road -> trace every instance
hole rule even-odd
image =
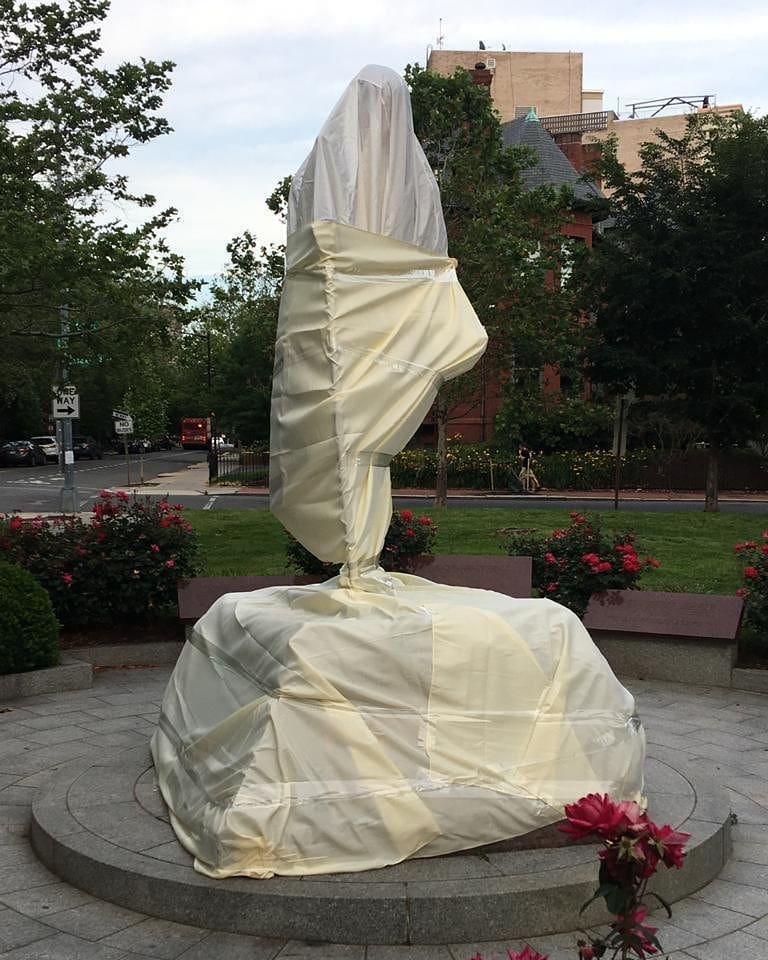
[[[64,479],[57,463],[51,463],[44,466],[16,467],[0,467],[0,512],[7,513],[16,510],[24,512],[47,513],[60,510],[60,493]],[[79,460],[75,462],[75,480],[77,488],[79,509],[88,511],[98,497],[99,491],[107,487],[123,486],[129,490],[126,459],[123,455],[105,454],[103,460]],[[146,481],[155,478],[160,474],[182,470],[188,465],[205,461],[206,451],[186,451],[179,449],[146,454],[143,458],[143,473]],[[131,481],[138,482],[142,468],[139,456],[131,455]],[[200,497],[193,506],[201,507]]]
[[[0,514],[16,510],[27,513],[48,513],[57,511],[63,478],[56,463],[45,466],[0,468]],[[571,497],[551,498],[540,495],[529,496],[452,497],[449,502],[451,507],[526,509],[586,510],[608,514],[613,510],[613,500]],[[98,498],[99,491],[106,487],[133,488],[127,482],[126,462],[123,456],[106,455],[103,461],[79,461],[75,464],[79,508],[87,512]],[[181,503],[188,509],[218,510],[223,509],[267,509],[267,496],[227,493],[224,486],[221,493],[186,495],[181,491],[186,485],[182,479],[169,484],[172,501]],[[144,479],[149,481],[161,475],[182,472],[190,465],[205,462],[205,451],[186,451],[176,449],[145,455],[143,465]],[[702,512],[703,499],[694,501],[668,500],[621,500],[619,506],[621,510],[664,512]],[[721,511],[754,514],[768,514],[768,502],[764,501],[721,501]],[[420,510],[432,505],[431,498],[409,497],[395,497],[395,506]],[[131,476],[134,483],[139,479],[141,466],[137,455],[131,458]],[[162,483],[143,490],[147,495],[162,496],[167,492]]]

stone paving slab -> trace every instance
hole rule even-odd
[[[671,770],[680,765],[738,787],[733,794],[745,817],[733,828],[734,854],[726,877],[674,905],[672,921],[658,914],[654,918],[670,960],[760,960],[768,957],[768,909],[756,917],[761,895],[768,892],[762,873],[740,874],[740,864],[766,865],[768,848],[768,696],[759,693],[629,680],[652,743],[665,732],[680,738],[666,746],[656,743],[652,752]],[[93,737],[130,728],[133,721],[142,735],[152,721],[169,672],[163,670],[118,670],[96,675],[93,689],[0,703],[0,747],[6,743],[5,731],[27,746],[7,753],[0,749],[0,805],[26,808],[31,787],[37,792],[54,782],[74,750],[84,751],[74,762],[86,770],[105,750],[93,746]],[[148,936],[142,941],[113,940],[153,919],[143,913],[125,914],[138,922],[102,935],[97,920],[118,922],[120,908],[76,889],[42,868],[42,872],[19,871],[0,897],[0,957],[4,960],[146,960],[158,953]],[[467,941],[441,946],[354,945],[322,944],[203,930],[201,937],[185,939],[185,960],[258,960],[359,957],[368,960],[469,960],[478,950],[486,957],[505,957],[507,947],[521,948],[523,941]],[[0,854],[4,866],[32,864],[24,816],[12,823],[0,822]],[[550,960],[574,960],[575,932],[531,938],[532,947],[549,951]],[[43,746],[28,739],[28,732],[60,726],[76,726],[83,732],[79,739]],[[139,760],[147,748],[140,745],[122,751],[126,763]],[[174,841],[152,848],[151,855],[162,864]],[[668,782],[655,782],[649,765],[649,782],[675,802]],[[732,899],[733,885],[750,890],[745,899]],[[707,758],[701,747],[725,747],[725,752]],[[77,920],[92,939],[71,932]],[[151,795],[143,794],[142,803],[152,812]],[[106,697],[124,697],[112,705]],[[103,727],[124,722],[130,726]],[[738,738],[723,741],[723,734]]]

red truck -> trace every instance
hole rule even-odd
[[[181,445],[183,449],[209,449],[211,442],[211,422],[209,417],[204,418],[185,418],[181,419],[180,436]]]

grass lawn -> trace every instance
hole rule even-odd
[[[602,513],[604,530],[633,531],[638,537],[638,553],[654,555],[660,562],[661,568],[644,573],[641,583],[644,589],[704,593],[733,593],[739,584],[739,567],[733,551],[733,543],[760,536],[768,526],[768,512],[757,514],[722,513],[611,511]],[[188,511],[187,516],[199,534],[202,575],[275,574],[285,572],[284,536],[281,525],[265,510]],[[567,512],[560,509],[527,510],[515,508],[474,509],[449,507],[445,510],[430,508],[422,510],[439,525],[435,553],[491,554],[503,552],[497,532],[501,527],[534,528],[546,531],[568,524]]]

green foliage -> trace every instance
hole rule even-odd
[[[19,566],[0,560],[0,595],[3,599],[0,605],[0,675],[21,672],[53,666],[58,662],[59,625],[49,596],[32,575]]]
[[[537,531],[523,530],[511,530],[505,534],[505,544],[511,556],[531,556],[533,560],[533,585],[540,595],[561,603],[583,618],[591,597],[610,589],[635,589],[643,571],[649,567],[658,566],[658,561],[650,556],[640,560],[634,542],[635,538],[633,533],[615,533],[610,540],[602,532],[602,522],[599,516],[587,517],[571,511],[569,527],[554,530],[549,536],[543,537]]]
[[[171,130],[159,113],[173,64],[143,60],[108,69],[101,66],[100,32],[109,4],[95,0],[31,4],[0,0],[0,335],[5,345],[0,360],[0,412],[17,408],[21,400],[35,412],[38,433],[49,401],[51,379],[64,367],[89,403],[84,405],[82,427],[103,435],[108,425],[94,414],[100,408],[110,412],[131,382],[135,357],[167,342],[169,326],[182,320],[181,310],[193,286],[183,279],[181,259],[170,251],[161,234],[176,215],[171,208],[146,215],[156,202],[150,194],[133,195],[119,164],[136,144],[145,144]],[[113,210],[131,208],[131,227],[114,217]],[[69,323],[69,333],[61,335],[61,315]]]
[[[432,519],[425,515],[415,516],[410,509],[394,510],[379,561],[384,570],[414,573],[424,557],[432,554],[437,528]],[[305,574],[314,575],[327,579],[337,575],[341,565],[322,562],[289,534],[285,549],[289,566]]]
[[[169,412],[174,423],[184,416],[213,412],[216,416],[217,430],[237,437],[246,444],[268,442],[274,348],[284,262],[283,247],[260,247],[252,234],[246,231],[227,245],[231,263],[225,273],[211,284],[208,302],[191,314],[191,321],[179,342],[171,373]]]
[[[448,440],[446,455],[447,476],[449,485],[456,489],[500,490],[517,492],[521,489],[518,477],[520,466],[517,458],[511,459],[507,453],[498,456],[486,446],[463,444],[454,437]],[[422,448],[407,448],[394,457],[390,466],[393,485],[397,488],[435,488],[438,468],[438,454],[434,449]]]
[[[736,592],[744,598],[744,612],[742,630],[745,640],[764,656],[768,650],[768,530],[765,530],[759,540],[750,539],[736,544],[734,550],[738,558],[742,583]]]
[[[613,405],[568,394],[546,394],[539,390],[521,391],[519,383],[508,383],[504,403],[496,418],[493,437],[494,445],[509,450],[514,450],[520,444],[544,451],[566,451],[587,450],[599,444],[605,445],[611,443],[614,415]]]
[[[677,139],[659,132],[658,141],[641,147],[641,170],[628,174],[609,147],[601,167],[605,183],[613,190],[611,202],[615,223],[577,269],[576,281],[593,307],[595,336],[590,347],[591,378],[621,392],[633,387],[637,395],[665,399],[680,419],[699,424],[712,452],[757,435],[768,404],[768,289],[764,280],[768,270],[768,119],[737,113],[730,115],[691,115],[684,135]]]
[[[195,575],[196,538],[190,524],[182,517],[180,506],[171,506],[164,500],[153,501],[133,498],[121,491],[114,495],[103,490],[88,523],[76,517],[24,520],[16,515],[0,524],[0,555],[28,570],[49,593],[60,622],[66,626],[79,626],[91,623],[119,623],[125,620],[140,621],[163,615],[176,607],[176,580]]]

